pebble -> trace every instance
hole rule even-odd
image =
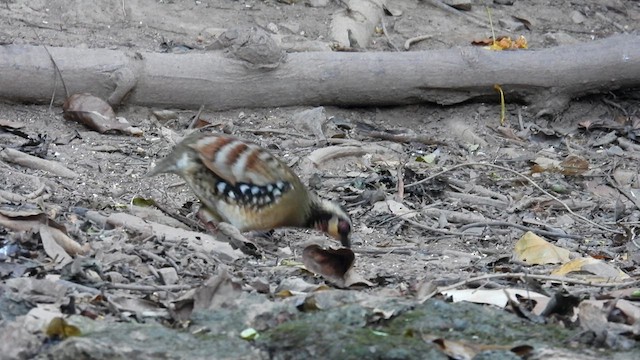
[[[574,24],[582,24],[586,19],[586,17],[580,12],[576,10],[575,10],[570,13],[570,17]]]
[[[162,281],[165,285],[169,285],[176,284],[179,280],[178,275],[174,267],[166,267],[158,270],[158,272],[160,276]]]
[[[311,7],[317,7],[315,8],[321,7],[325,7],[328,5],[329,1],[330,0],[307,0],[306,4]]]
[[[525,27],[523,23],[519,21],[516,21],[508,19],[500,19],[499,22],[500,26],[509,30],[514,31],[520,31],[525,29]]]

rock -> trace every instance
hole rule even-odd
[[[456,9],[463,11],[470,11],[472,7],[472,3],[471,0],[445,0],[444,3]]]
[[[575,10],[570,13],[570,17],[574,24],[582,24],[586,19],[586,17],[580,12],[576,10]]]
[[[330,0],[307,0],[306,3],[308,6],[313,7],[325,7],[328,5],[329,1]]]
[[[570,35],[566,33],[562,32],[558,32],[556,33],[548,33],[544,34],[544,41],[548,44],[554,46],[574,44],[580,41]]]
[[[174,267],[166,267],[158,270],[158,272],[160,275],[162,282],[166,285],[170,285],[175,284],[179,281],[178,275]]]
[[[499,19],[499,23],[501,27],[505,28],[512,31],[520,31],[525,29],[525,27],[523,23],[519,21],[515,21],[510,19]]]

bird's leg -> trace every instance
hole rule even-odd
[[[201,206],[197,213],[197,216],[207,230],[214,236],[218,233],[218,229],[217,225],[220,221],[219,217],[217,216],[204,206]]]

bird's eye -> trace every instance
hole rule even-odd
[[[339,234],[343,235],[347,235],[350,233],[351,229],[351,227],[348,221],[344,220],[340,220],[338,224],[338,230]]]

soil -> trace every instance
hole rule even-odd
[[[361,143],[374,142],[391,150],[385,153],[326,161],[316,168],[304,166],[307,155],[324,144],[294,116],[310,108],[238,109],[220,112],[206,108],[200,116],[218,130],[254,141],[281,157],[323,197],[340,201],[352,215],[354,232],[352,241],[356,259],[355,270],[374,286],[350,290],[365,294],[413,299],[425,295],[425,287],[447,285],[485,273],[518,272],[549,274],[555,265],[532,266],[511,258],[515,244],[527,229],[556,233],[546,239],[573,252],[573,256],[596,256],[636,279],[640,276],[638,248],[624,233],[640,222],[640,209],[632,199],[640,193],[637,148],[623,146],[624,140],[636,144],[639,98],[636,92],[619,91],[574,100],[564,112],[545,118],[534,118],[524,105],[506,101],[506,123],[501,128],[499,95],[494,102],[445,107],[429,104],[401,107],[361,108],[325,107],[327,136],[331,139],[352,139]],[[197,286],[223,269],[247,292],[263,292],[275,303],[283,290],[307,291],[286,284],[295,277],[316,285],[323,281],[293,266],[282,266],[282,260],[301,261],[301,251],[309,242],[334,247],[336,243],[317,232],[282,228],[267,237],[251,234],[264,256],[258,260],[248,255],[231,264],[222,264],[175,243],[171,244],[122,228],[104,228],[83,216],[91,210],[107,215],[123,212],[141,214],[131,206],[135,198],[153,199],[170,214],[182,214],[195,231],[204,231],[193,217],[197,199],[177,176],[144,177],[154,162],[170,153],[172,145],[170,131],[183,136],[198,111],[187,109],[118,108],[116,113],[143,131],[143,136],[97,133],[78,123],[64,119],[60,106],[0,102],[0,119],[19,123],[30,141],[14,131],[0,131],[0,148],[15,148],[65,165],[79,176],[70,180],[7,162],[1,163],[0,189],[17,194],[30,194],[44,184],[46,196],[30,204],[64,227],[75,240],[92,248],[87,257],[99,263],[98,280],[136,284],[163,285],[156,271],[163,263],[142,251],[179,264],[177,284]],[[5,0],[0,3],[0,43],[119,49],[153,52],[202,52],[227,27],[256,24],[276,34],[295,35],[308,40],[329,41],[331,16],[345,9],[342,1],[211,0],[207,1],[117,1]],[[640,1],[500,1],[473,2],[470,13],[488,23],[487,7],[498,35],[525,36],[532,49],[590,41],[623,32],[637,33],[640,20]],[[388,38],[378,33],[366,47],[366,51],[392,51],[414,36],[431,35],[410,47],[412,51],[468,46],[472,40],[490,38],[491,30],[433,6],[429,1],[396,0],[387,4],[393,14],[384,17]],[[86,276],[88,265],[84,262],[81,270],[56,269],[46,255],[37,235],[0,227],[0,247],[20,243],[20,255],[7,263],[24,268],[18,277],[44,278],[52,274],[93,288],[91,279],[79,279],[65,271]],[[587,171],[546,170],[531,172],[536,159],[560,162],[572,154],[589,164]],[[398,196],[398,181],[408,184],[457,165],[478,162],[495,164],[529,176],[545,193],[523,177],[502,169],[479,166],[460,166],[418,186],[408,187]],[[182,292],[149,294],[102,287],[103,296],[131,296],[165,304],[176,299]],[[427,135],[432,143],[400,143],[371,138],[370,129],[396,134]],[[90,308],[113,323],[134,318],[79,299],[79,308]],[[387,200],[401,201],[410,214],[368,201],[372,191],[382,191]],[[55,352],[55,345],[43,348],[19,341],[24,350],[11,353],[23,358]],[[241,356],[285,358],[285,349],[263,344],[257,346],[265,352],[247,352]],[[567,284],[570,292],[587,296],[602,292],[600,288]],[[497,280],[489,285],[525,288],[518,281]],[[28,208],[24,202],[2,201],[12,211]],[[460,230],[474,215],[485,225]],[[0,324],[7,329],[15,317],[0,313]],[[467,219],[460,220],[430,210],[450,210]],[[13,269],[0,271],[3,282],[16,276]],[[147,322],[177,327],[174,318]],[[594,350],[611,344],[586,342]],[[544,281],[547,292],[554,293],[558,287]],[[417,358],[413,351],[396,358]],[[489,222],[504,222],[503,226],[488,226]],[[67,304],[68,295],[56,300]],[[572,213],[553,196],[572,208]],[[273,320],[273,326],[286,320]],[[41,341],[44,333],[35,332]]]

